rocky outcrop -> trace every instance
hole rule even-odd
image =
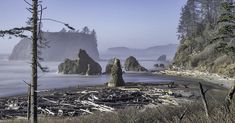
[[[79,57],[75,60],[65,59],[64,63],[61,63],[58,67],[58,69],[59,73],[68,74],[83,74],[94,75],[101,74],[102,70],[101,66],[96,62],[87,54],[85,50],[80,49],[78,56]]]
[[[141,66],[135,57],[131,56],[127,58],[124,65],[126,71],[149,71],[147,69]]]
[[[111,70],[113,66],[115,59],[114,57],[113,59],[111,59],[109,60],[107,66],[106,64],[105,73],[107,74],[111,74]]]
[[[112,77],[110,81],[108,83],[108,87],[113,87],[124,86],[125,84],[125,83],[122,76],[122,71],[121,64],[119,59],[115,58],[114,63],[111,70],[111,77]]]
[[[94,59],[99,59],[99,55],[97,46],[97,42],[95,34],[91,33],[71,32],[62,31],[60,32],[43,32],[43,39],[45,39],[49,47],[41,49],[41,57],[46,61],[62,61],[66,58],[73,59],[75,59],[77,54],[76,54],[79,49],[83,49],[86,50],[90,57]],[[31,40],[27,38],[24,38],[15,46],[9,58],[9,60],[30,60],[31,58]]]
[[[157,59],[157,61],[166,62],[166,55],[162,55],[158,57],[160,58]]]

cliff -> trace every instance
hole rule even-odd
[[[96,33],[70,32],[60,31],[62,32],[44,32],[43,34],[44,40],[45,38],[48,43],[49,48],[45,48],[41,49],[42,54],[41,55],[42,58],[46,61],[62,61],[66,58],[73,59],[75,59],[79,50],[82,49],[86,50],[89,55],[90,56],[94,59],[99,59],[99,55],[97,47],[97,42],[95,34]],[[31,44],[29,39],[25,38],[24,38],[15,46],[9,58],[9,60],[27,60],[31,59]]]

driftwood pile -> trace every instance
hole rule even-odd
[[[130,87],[111,88],[99,87],[101,88],[83,89],[65,90],[57,90],[47,92],[39,93],[38,102],[38,114],[42,116],[56,116],[60,117],[69,116],[77,116],[87,114],[92,114],[96,111],[105,112],[113,112],[117,109],[121,109],[129,106],[133,106],[137,108],[143,108],[148,105],[154,106],[158,106],[161,104],[178,105],[178,103],[175,99],[179,100],[180,99],[185,99],[181,95],[174,93],[167,89],[160,89],[156,87]],[[27,117],[27,96],[17,96],[13,97],[4,98],[0,99],[0,119],[6,119],[18,117]]]

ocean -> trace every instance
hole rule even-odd
[[[22,94],[27,92],[27,86],[24,82],[24,81],[29,82],[31,81],[31,70],[30,66],[31,66],[29,61],[9,61],[8,59],[8,55],[0,55],[0,97],[13,95]],[[76,86],[95,85],[101,85],[109,81],[110,79],[110,75],[96,75],[92,76],[78,75],[65,75],[57,73],[58,65],[61,63],[57,62],[42,62],[43,66],[48,66],[50,71],[46,73],[42,73],[39,69],[38,80],[38,90],[50,89],[68,87]],[[122,75],[126,83],[127,82],[166,82],[173,81],[176,79],[174,78],[164,77],[156,75],[153,75],[149,73],[126,73]],[[140,64],[147,68],[148,69],[153,69],[154,61],[140,61]],[[101,61],[99,63],[101,64],[103,71],[105,68],[106,63],[107,65],[107,61]]]

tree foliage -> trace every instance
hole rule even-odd
[[[231,69],[227,67],[235,63],[235,42],[234,38],[235,38],[234,32],[235,28],[235,8],[233,0],[223,0],[225,1],[217,0],[188,0],[186,4],[182,9],[181,15],[178,28],[178,33],[181,45],[178,50],[174,59],[174,65],[179,67],[188,69],[195,68],[206,71],[220,73],[221,69]],[[223,56],[223,64],[218,65],[215,61],[221,61],[222,59]]]

